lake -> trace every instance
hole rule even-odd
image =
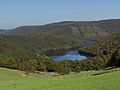
[[[88,58],[86,56],[80,55],[78,51],[73,51],[75,50],[71,51],[66,51],[64,55],[51,56],[52,59],[57,61],[58,60],[82,60]]]

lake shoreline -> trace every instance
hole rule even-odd
[[[75,50],[69,50],[71,51],[66,51],[64,55],[58,55],[50,56],[50,58],[56,61],[67,60],[74,60],[72,61],[77,60],[83,60],[88,58],[84,55],[79,54],[79,51]]]
[[[75,50],[73,51],[78,51],[80,55],[82,55],[88,57],[93,57],[97,55],[96,53],[92,53],[88,51],[86,51],[80,50],[83,48],[87,46],[89,46],[94,44],[97,42],[94,40],[84,40],[84,43],[82,45],[73,47],[66,48],[58,49],[54,49],[48,50],[44,52],[46,54],[44,55],[51,56],[63,55],[66,53],[64,52]]]

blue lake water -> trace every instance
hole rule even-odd
[[[54,60],[82,60],[88,58],[86,56],[80,55],[78,51],[67,51],[64,55],[52,56],[50,57]]]

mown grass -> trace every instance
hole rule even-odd
[[[115,70],[103,71],[90,71],[78,73],[77,74],[73,73],[69,74],[70,75],[58,76],[45,76],[36,74],[32,74],[27,77],[23,77],[23,72],[7,69],[0,68],[0,90],[119,90],[120,88],[120,71],[119,71],[120,69]]]

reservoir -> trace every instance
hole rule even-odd
[[[80,55],[78,51],[73,51],[75,50],[71,51],[66,51],[64,55],[51,56],[52,59],[57,61],[58,60],[80,60],[87,59],[87,57],[82,55]]]

